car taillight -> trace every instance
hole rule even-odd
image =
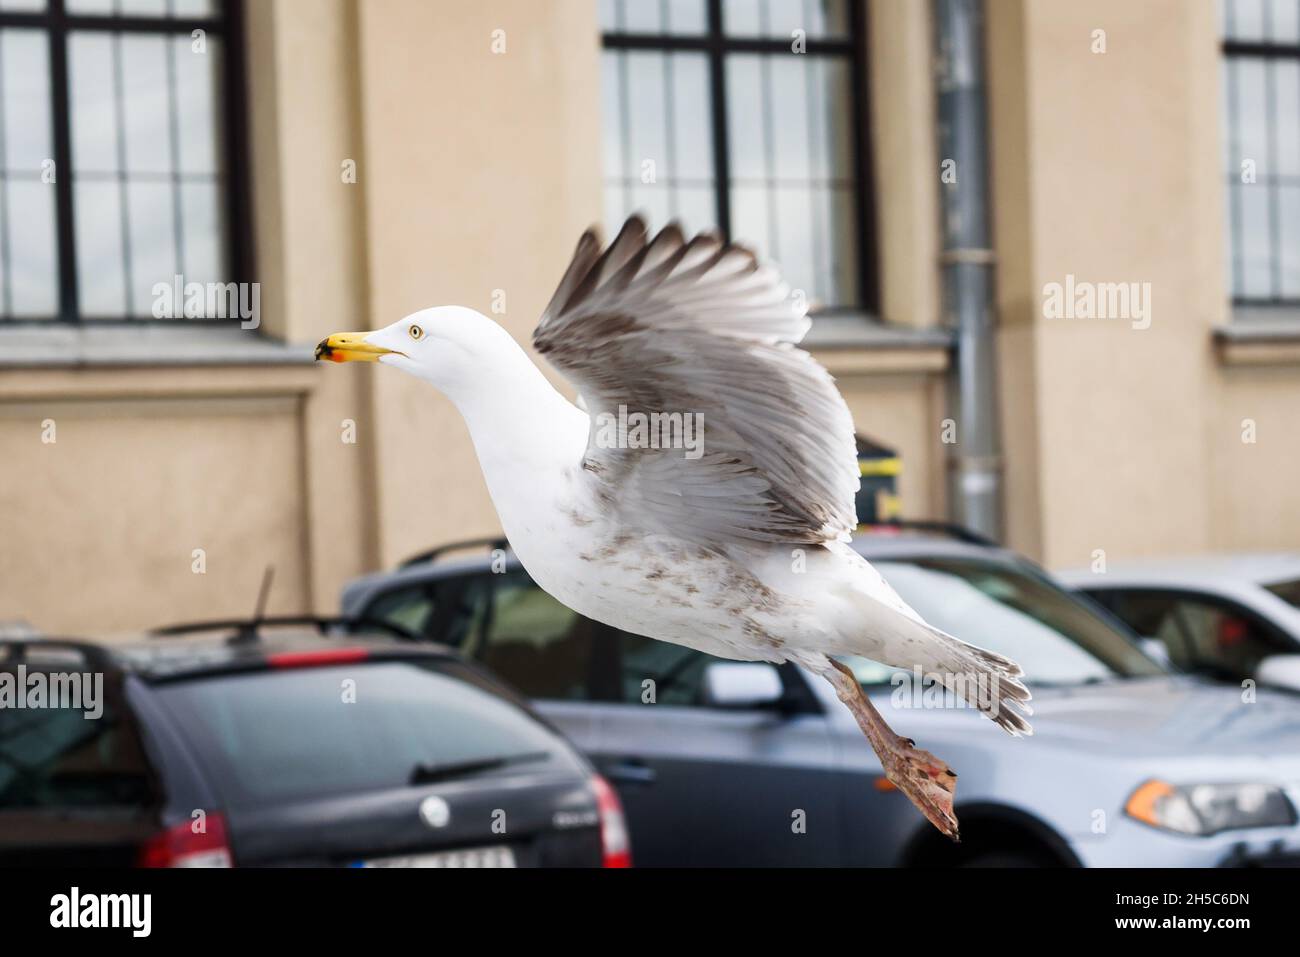
[[[173,826],[148,839],[139,850],[138,866],[151,868],[172,867],[202,867],[225,868],[233,866],[224,817],[217,813],[206,814],[203,832],[195,833],[193,821]]]
[[[603,859],[603,868],[627,868],[631,866],[630,840],[622,807],[616,792],[603,777],[597,775],[592,778],[592,786],[595,793],[600,823]]]
[[[266,655],[266,662],[270,667],[280,668],[316,667],[352,663],[368,659],[370,653],[364,648],[339,648],[319,650],[274,653]]]

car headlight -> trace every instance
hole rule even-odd
[[[1284,792],[1276,786],[1254,783],[1202,784],[1176,786],[1160,780],[1149,780],[1142,784],[1126,802],[1125,810],[1131,817],[1153,826],[1178,833],[1200,836],[1209,836],[1225,830],[1293,825],[1297,820],[1295,808]]]

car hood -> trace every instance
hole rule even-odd
[[[1198,679],[1165,677],[1111,682],[1066,688],[1034,689],[1034,732],[1040,742],[1135,756],[1185,754],[1231,758],[1247,756],[1300,759],[1300,696],[1266,689],[1253,689],[1249,695],[1240,686],[1209,683]]]
[[[1300,695],[1271,689],[1254,689],[1250,697],[1239,687],[1183,676],[1157,676],[1067,687],[1028,684],[1033,694],[1032,737],[1016,739],[1000,732],[975,710],[966,706],[929,708],[895,702],[888,689],[873,689],[872,697],[898,733],[929,741],[937,754],[940,746],[978,752],[1015,755],[1019,759],[1052,755],[1068,762],[1093,753],[1107,760],[1161,758],[1216,767],[1221,772],[1265,761],[1300,781]],[[836,704],[828,704],[832,722],[848,735],[857,732],[852,716]]]

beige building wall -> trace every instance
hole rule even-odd
[[[50,633],[106,632],[253,612],[263,569],[275,567],[276,581],[269,608],[276,613],[300,611],[310,590],[310,565],[305,543],[303,407],[314,385],[312,369],[220,368],[195,369],[4,370],[0,383],[0,620],[27,620]]]
[[[583,229],[600,220],[600,128],[599,43],[594,2],[579,0],[551,3],[433,4],[419,0],[382,0],[358,4],[358,39],[369,290],[366,320],[377,329],[425,307],[459,303],[497,318],[522,342],[526,342]],[[445,540],[495,533],[499,528],[463,422],[452,406],[423,383],[379,370],[372,380],[371,408],[383,411],[368,421],[377,445],[374,517],[380,562],[386,565]]]
[[[366,327],[365,183],[360,173],[345,177],[346,164],[360,164],[355,0],[312,0],[309,16],[303,3],[278,1],[246,4],[251,142],[250,163],[253,184],[256,272],[262,284],[266,334],[299,346],[306,357],[312,344],[332,333]],[[372,518],[355,503],[370,497],[375,439],[368,423],[369,368],[353,376],[326,375],[317,368],[313,384],[302,404],[300,430],[305,480],[299,492],[303,502],[304,525],[300,537],[309,571],[307,588],[298,598],[296,609],[326,611],[334,606],[339,581],[374,566],[377,554]],[[355,423],[355,443],[342,441],[350,423]]]
[[[70,361],[0,366],[0,619],[25,618],[50,631],[108,631],[250,612],[264,568],[275,567],[272,611],[334,611],[344,581],[434,544],[499,530],[464,426],[450,404],[424,384],[381,368],[311,364],[311,346],[329,332],[380,327],[427,306],[458,302],[494,315],[525,343],[582,229],[601,219],[599,40],[594,0],[431,3],[426,0],[262,0],[246,5],[255,242],[264,318],[263,335],[168,330],[111,340],[89,331],[69,335]],[[1297,446],[1288,431],[1300,405],[1300,355],[1281,346],[1215,348],[1212,328],[1230,321],[1223,287],[1217,36],[1210,0],[1075,4],[988,0],[1001,393],[1010,544],[1056,565],[1085,563],[1097,547],[1116,557],[1218,548],[1293,547],[1300,536]],[[939,322],[937,188],[928,4],[880,0],[871,5],[869,81],[884,318],[904,328]],[[860,431],[901,451],[903,508],[913,517],[943,517],[947,355],[942,346],[838,340],[822,335],[813,350],[838,379]],[[1145,331],[1116,321],[1045,320],[1041,289],[1071,273],[1083,281],[1150,281],[1155,315]],[[1090,52],[1091,33],[1107,30],[1107,53]],[[1257,442],[1242,443],[1242,420],[1256,422]],[[46,420],[56,423],[57,443],[41,441]]]
[[[989,11],[995,201],[1010,543],[1055,565],[1086,564],[1098,548],[1115,557],[1203,551],[1215,544],[1213,521],[1226,497],[1259,494],[1237,471],[1215,482],[1211,456],[1222,447],[1215,402],[1221,373],[1214,360],[1211,329],[1227,319],[1222,252],[1217,26],[1211,2],[1103,0],[1087,5],[991,0]],[[1047,319],[1044,314],[1044,288],[1071,275],[1078,281],[1150,283],[1151,319],[1148,329],[1122,319]],[[1105,52],[1093,52],[1098,30],[1104,30]]]
[[[1215,550],[1296,550],[1300,535],[1300,408],[1300,357],[1291,346],[1260,349],[1250,361],[1225,363],[1218,369],[1217,386],[1206,428],[1210,435],[1212,507],[1209,515],[1211,544]]]
[[[525,342],[582,229],[600,219],[598,30],[593,0],[454,5],[402,0],[267,0],[248,5],[247,47],[256,258],[267,341],[288,345],[247,365],[236,357],[248,342],[216,339],[197,364],[168,343],[99,368],[92,348],[74,349],[80,368],[0,368],[0,539],[0,619],[26,619],[48,631],[104,631],[251,613],[264,568],[275,568],[272,612],[333,611],[343,582],[433,544],[498,530],[463,424],[450,405],[428,387],[382,369],[310,365],[311,348],[329,332],[380,327],[422,307],[456,302],[494,313]],[[45,420],[57,422],[57,443],[40,442]]]
[[[928,5],[910,0],[874,0],[868,7],[868,90],[876,201],[880,280],[880,319],[909,326],[934,326],[940,322],[939,255],[940,251],[938,163],[936,152],[935,95],[931,65],[933,40]]]

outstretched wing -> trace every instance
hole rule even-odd
[[[639,526],[714,548],[745,541],[814,544],[846,536],[856,524],[854,497],[859,483],[852,420],[831,376],[807,353],[795,346],[810,324],[773,267],[759,262],[752,251],[705,233],[687,241],[674,223],[649,240],[644,222],[634,215],[603,253],[598,233],[588,230],[534,334],[534,345],[576,384],[594,424],[583,464],[599,480],[605,500]],[[690,458],[684,449],[605,447],[628,443],[601,441],[615,422],[636,422],[635,414],[698,413],[703,427],[702,454]]]

